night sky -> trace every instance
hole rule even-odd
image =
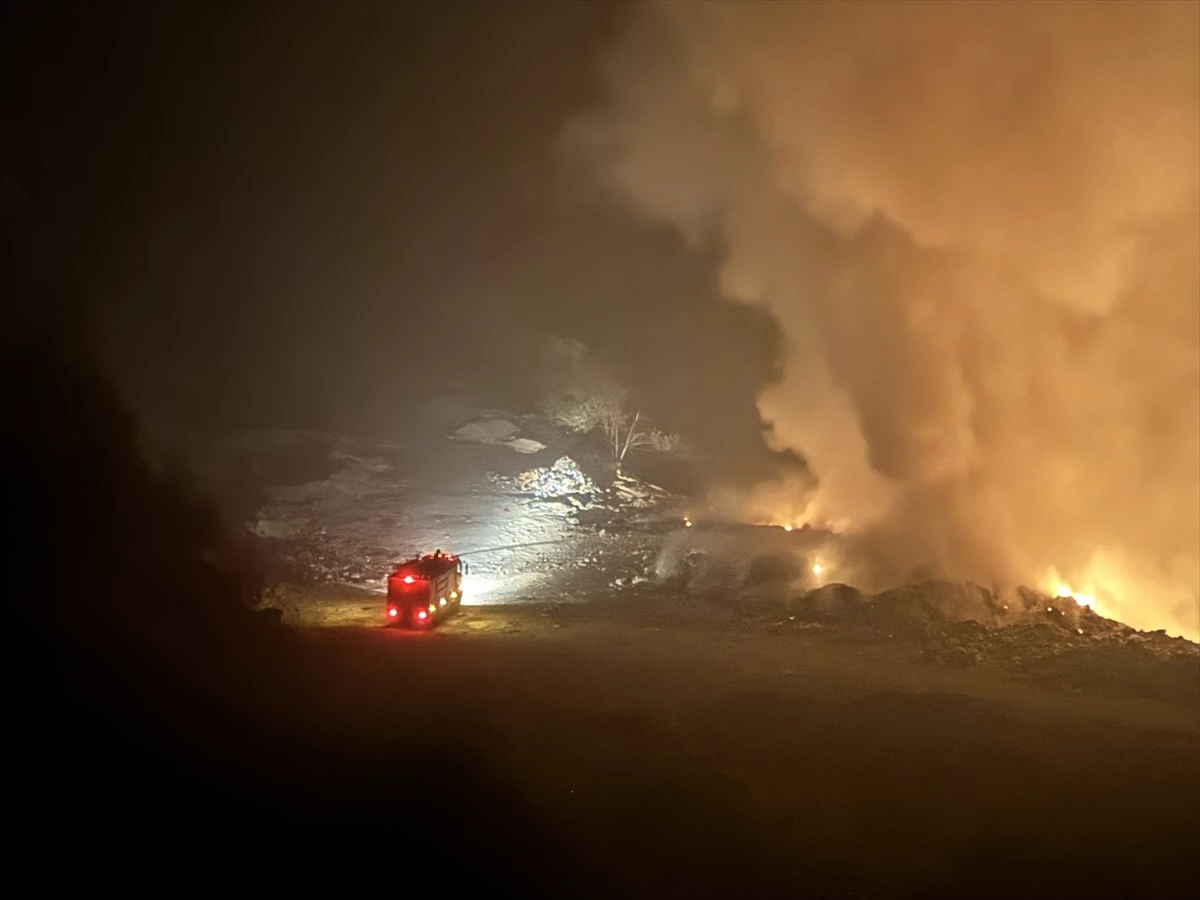
[[[100,352],[126,398],[144,420],[166,427],[208,430],[251,427],[390,428],[413,396],[460,391],[478,402],[522,407],[536,400],[546,337],[575,336],[618,364],[656,418],[694,438],[732,478],[754,478],[770,467],[753,398],[776,371],[778,332],[768,315],[720,300],[715,286],[720,253],[689,250],[673,228],[639,220],[564,163],[560,136],[571,117],[603,103],[602,57],[628,11],[618,3],[309,3],[17,4],[4,6],[5,128],[2,193],[7,275],[19,320],[78,335]]]

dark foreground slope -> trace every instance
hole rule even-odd
[[[1200,743],[1192,711],[1165,704],[994,690],[985,667],[958,674],[915,668],[894,648],[817,642],[672,618],[632,617],[598,608],[593,619],[555,620],[537,612],[473,614],[443,633],[414,635],[371,629],[292,632],[248,611],[246,581],[212,516],[178,478],[145,462],[133,424],[101,381],[72,357],[27,347],[4,358],[11,439],[4,445],[10,516],[23,533],[11,565],[18,607],[9,636],[15,669],[10,710],[10,873],[58,883],[147,885],[161,888],[265,879],[268,887],[379,884],[396,891],[455,893],[469,886],[504,896],[748,896],[1177,895],[1196,882]]]
[[[338,628],[309,635],[339,675],[340,719],[378,753],[365,773],[364,797],[380,779],[434,780],[453,798],[456,786],[489,769],[501,776],[536,821],[552,827],[557,843],[545,861],[567,863],[576,883],[603,886],[603,896],[1082,896],[1171,896],[1199,875],[1188,848],[1200,825],[1200,735],[1193,708],[1158,702],[1085,695],[1063,696],[1007,681],[998,670],[946,671],[914,662],[910,646],[811,640],[743,625],[648,614],[631,618],[594,610],[560,620],[525,608],[489,608],[432,636]],[[411,734],[444,735],[451,767],[443,777],[437,755],[410,772],[397,763]],[[509,833],[467,828],[460,839],[467,862]],[[533,886],[539,884],[541,866],[526,870]]]

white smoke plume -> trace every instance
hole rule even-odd
[[[653,2],[640,6],[604,65],[610,104],[571,124],[563,144],[641,215],[675,224],[690,239],[724,247],[723,290],[731,300],[769,308],[789,339],[784,381],[759,399],[780,443],[804,454],[820,482],[809,516],[870,535],[899,571],[922,567],[945,577],[1057,587],[1094,597],[1099,610],[1138,627],[1200,635],[1200,3],[865,2]]]

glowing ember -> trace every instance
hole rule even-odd
[[[1062,599],[1070,599],[1102,616],[1142,630],[1164,629],[1169,634],[1182,636],[1192,641],[1200,637],[1196,612],[1200,607],[1195,589],[1187,583],[1193,577],[1184,570],[1149,566],[1115,552],[1095,551],[1083,566],[1066,578],[1055,568],[1048,569],[1039,583],[1040,589],[1048,595]]]

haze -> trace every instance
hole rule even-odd
[[[531,403],[542,387],[545,341],[566,334],[616,361],[656,417],[700,446],[711,496],[755,521],[810,522],[866,537],[900,582],[918,570],[993,585],[1023,583],[1090,596],[1104,612],[1136,626],[1200,635],[1200,361],[1197,4],[670,3],[557,5],[459,17],[427,5],[357,4],[332,17],[319,5],[258,5],[243,14],[204,5],[119,17],[78,9],[59,58],[42,56],[9,114],[14,131],[33,138],[5,149],[12,164],[40,174],[5,190],[12,269],[64,299],[26,312],[53,329],[98,335],[125,394],[151,426],[177,430],[277,426],[394,428],[401,400],[466,385],[497,404]],[[410,336],[423,326],[455,332],[455,371],[440,372],[438,348]],[[308,36],[319,19],[326,37],[316,69]]]
[[[784,379],[759,396],[777,445],[806,457],[820,487],[800,504],[809,520],[867,535],[903,578],[917,567],[986,584],[1023,583],[1086,595],[1108,614],[1134,625],[1197,637],[1200,632],[1200,249],[1198,9],[1195,3],[930,3],[664,3],[643,6],[606,62],[610,104],[575,122],[563,142],[566,155],[622,194],[636,215],[677,226],[694,246],[722,247],[721,293],[730,300],[771,311],[787,341]],[[763,485],[752,495],[751,512],[788,520],[796,488]]]
[[[107,880],[163,895],[178,883],[266,884],[274,896],[387,880],[390,889],[537,899],[1192,897],[1200,880],[1200,82],[1200,1],[427,0],[5,0],[0,3],[0,372],[12,710],[6,714],[10,880],[95,890]]]

